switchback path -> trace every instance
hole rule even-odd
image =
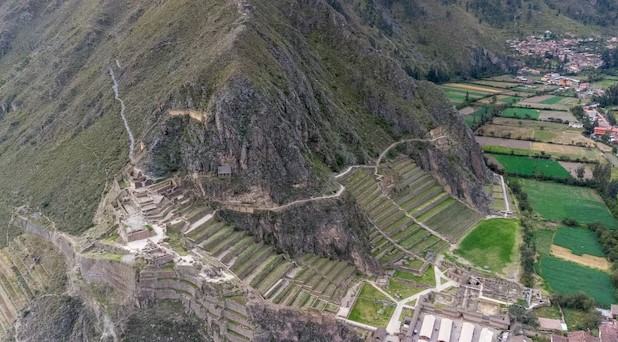
[[[445,138],[445,135],[430,139],[422,139],[418,138],[406,139],[401,140],[390,145],[380,154],[378,160],[376,161],[376,165],[365,165],[363,164],[350,166],[342,172],[334,176],[336,180],[348,174],[353,168],[371,168],[375,169],[375,174],[379,177],[378,168],[382,160],[391,149],[400,144],[412,142],[433,142]],[[334,194],[308,198],[306,199],[296,200],[286,204],[275,206],[266,207],[250,206],[241,206],[248,209],[264,211],[281,211],[293,206],[306,203],[336,198],[340,197],[347,188],[341,184],[339,190]],[[235,207],[239,207],[237,203],[225,202],[220,202],[227,206],[231,210],[235,210]],[[443,239],[445,239],[439,234],[434,234]],[[110,68],[110,73],[113,73]],[[432,230],[428,229],[429,231],[434,232]]]

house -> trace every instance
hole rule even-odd
[[[598,338],[593,336],[587,332],[585,331],[576,331],[574,332],[569,332],[568,337],[568,342],[599,342]]]
[[[231,167],[228,165],[219,165],[217,171],[217,176],[220,177],[231,177]]]
[[[614,342],[618,341],[618,322],[614,321],[610,321],[612,322],[602,322],[599,328],[599,334],[600,342]]]

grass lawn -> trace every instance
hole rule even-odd
[[[488,267],[491,271],[499,273],[512,261],[512,257],[516,252],[516,236],[518,232],[519,225],[517,220],[509,219],[489,219],[481,222],[461,243],[455,253],[461,256],[476,265],[483,268]]]
[[[543,255],[536,266],[537,272],[545,281],[551,291],[560,294],[574,294],[582,292],[594,299],[598,305],[607,308],[617,300],[614,297],[614,290],[610,276],[608,273],[579,265],[579,264],[567,261],[548,255]]]
[[[418,276],[408,272],[397,270],[394,275],[394,277],[402,279],[410,280],[418,283],[427,285],[433,287],[436,285],[435,280],[435,272],[433,266],[430,266],[427,270],[422,276]]]
[[[527,108],[507,108],[498,116],[502,117],[528,119],[538,120],[540,114],[539,110]]]
[[[412,318],[414,314],[414,310],[413,309],[403,308],[402,312],[400,316],[400,321],[402,321],[407,317]]]
[[[541,317],[553,319],[561,319],[562,317],[559,308],[555,306],[550,306],[548,307],[543,307],[535,309],[534,308],[534,313],[535,313],[537,317]]]
[[[378,290],[370,284],[364,284],[358,297],[349,315],[349,319],[357,322],[367,324],[378,327],[386,327],[395,309],[394,303]],[[394,304],[385,306],[384,305],[385,301]],[[379,310],[383,310],[383,313],[379,314]]]
[[[591,312],[574,309],[568,308],[563,308],[564,317],[569,331],[585,330],[588,329],[588,322]]]
[[[549,254],[552,243],[554,238],[555,230],[551,229],[538,229],[533,234],[533,240],[535,244],[536,249],[539,254]]]
[[[605,204],[593,189],[584,187],[580,187],[541,181],[522,179],[521,182],[524,190],[527,194],[531,205],[535,212],[536,212],[546,219],[554,221],[560,221],[564,219],[572,219],[582,223],[587,223],[600,222],[610,229],[614,229],[618,227],[618,223],[609,211]]]
[[[539,103],[544,104],[556,104],[566,98],[564,97],[558,96],[554,96],[556,97],[549,98],[545,100],[540,101]]]
[[[398,300],[409,297],[422,291],[426,288],[412,285],[410,283],[391,277],[389,280],[388,288],[386,290],[390,295]]]
[[[570,249],[573,254],[580,255],[587,254],[599,257],[606,257],[596,235],[593,231],[584,228],[560,227],[556,233],[553,243],[559,246]]]
[[[553,177],[555,178],[566,179],[572,178],[569,172],[556,161],[555,160],[536,158],[532,158],[510,155],[503,155],[498,154],[494,155],[494,158],[503,165],[507,173],[515,175],[541,175]]]

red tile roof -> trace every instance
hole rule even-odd
[[[618,322],[614,321],[610,321],[612,322],[605,322],[601,323],[599,331],[600,342],[614,342],[618,341]]]
[[[599,342],[599,339],[591,335],[585,331],[577,331],[573,332],[569,332],[568,337],[568,342]]]

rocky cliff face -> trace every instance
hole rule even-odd
[[[296,310],[285,308],[275,308],[270,306],[257,304],[250,307],[250,311],[253,318],[257,325],[257,329],[253,341],[260,342],[274,341],[289,342],[358,342],[362,341],[352,329],[339,322],[332,317],[310,312],[300,312]]]
[[[238,28],[230,48],[234,53],[228,67],[229,71],[215,89],[206,82],[194,83],[178,91],[161,109],[162,122],[145,137],[147,154],[142,164],[146,170],[158,174],[180,170],[203,173],[215,173],[218,165],[230,165],[234,178],[227,191],[213,191],[208,195],[230,199],[252,193],[264,203],[281,203],[322,192],[331,173],[351,164],[369,163],[392,142],[409,137],[425,138],[434,127],[444,127],[447,132],[466,131],[439,89],[428,82],[416,81],[405,72],[401,62],[376,48],[360,23],[338,12],[326,0],[301,1],[255,2],[255,8]],[[471,163],[459,155],[465,150],[467,155],[480,161],[480,152],[470,134],[455,133],[460,149],[443,151],[444,157],[464,162],[452,171],[474,174],[469,182],[483,182],[483,166],[475,164],[476,170],[471,169]],[[189,115],[182,117],[164,117],[174,107],[188,108],[202,114],[199,121]],[[465,199],[474,199],[478,194],[469,192],[466,187],[453,185]],[[453,177],[443,177],[446,184],[450,183]],[[475,199],[473,203],[478,206],[482,202]],[[437,168],[445,163],[434,163]]]
[[[229,222],[235,222],[238,227],[246,229],[260,240],[266,243],[275,245],[278,249],[294,258],[300,257],[307,253],[311,253],[333,259],[346,260],[356,265],[359,269],[369,273],[375,273],[379,271],[379,266],[370,254],[369,234],[372,228],[363,213],[353,204],[352,200],[346,196],[340,199],[332,199],[293,206],[283,212],[258,212],[254,214],[245,214],[227,211],[220,214]]]
[[[60,341],[75,342],[93,340],[99,340],[102,335],[101,327],[96,316],[81,300],[74,297],[63,295],[52,295],[38,298],[33,302],[29,308],[25,310],[17,324],[13,333],[5,336],[5,341]]]

